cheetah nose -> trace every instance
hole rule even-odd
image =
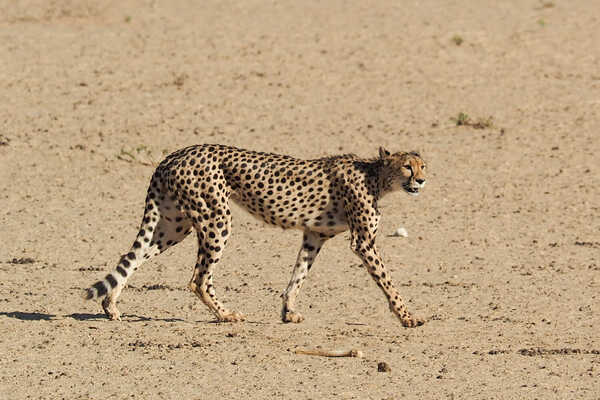
[[[415,179],[416,182],[421,185],[425,182],[425,179]]]

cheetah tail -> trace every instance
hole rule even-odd
[[[104,279],[100,280],[95,283],[90,287],[85,290],[84,297],[85,300],[90,300],[102,297],[106,295],[121,283],[123,284],[127,276],[127,270],[123,269],[124,261],[127,262],[126,256],[122,256],[116,270],[106,275]]]
[[[103,297],[119,286],[123,287],[128,279],[141,262],[136,262],[138,257],[137,252],[131,251],[127,254],[122,256],[114,271],[107,274],[103,279],[98,281],[84,291],[84,300],[90,300]],[[140,258],[140,260],[143,260],[143,252]]]
[[[92,286],[85,290],[84,299],[89,300],[99,298],[108,294],[117,287],[123,287],[127,280],[142,263],[158,253],[156,246],[152,241],[153,234],[158,224],[158,205],[156,199],[151,194],[152,186],[151,184],[146,199],[146,204],[144,216],[136,239],[133,244],[128,253],[122,256],[114,271],[106,275],[103,279],[96,282]]]

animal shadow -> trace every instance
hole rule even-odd
[[[0,316],[4,316],[21,320],[29,321],[52,320],[57,316],[53,314],[38,313],[36,312],[24,312],[14,311],[12,312],[0,312]]]
[[[65,315],[65,317],[70,318],[72,318],[79,321],[96,320],[100,320],[107,319],[107,318],[104,313],[97,313],[93,314],[89,313],[72,313],[74,314]]]
[[[7,317],[25,321],[48,321],[57,320],[57,316],[58,315],[33,312],[26,312],[15,311],[11,312],[0,312],[0,317],[5,316]],[[63,318],[70,318],[81,321],[107,320],[105,313],[73,313],[71,314],[58,316]],[[131,322],[159,321],[164,322],[184,322],[184,320],[177,318],[153,318],[130,314],[123,314],[123,320]]]

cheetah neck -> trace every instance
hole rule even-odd
[[[377,182],[377,199],[380,199],[386,195],[394,190],[392,184],[393,180],[389,170],[388,170],[381,159],[374,161],[377,165],[377,172],[376,176]]]
[[[388,192],[390,191],[391,187],[390,183],[386,180],[385,168],[382,160],[378,158],[374,159],[368,159],[361,161],[365,172],[366,182],[369,194],[372,196],[375,202],[381,198]]]

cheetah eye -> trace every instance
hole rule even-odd
[[[408,165],[404,165],[403,168],[408,169],[410,171],[412,171],[412,168],[410,164],[406,164]]]

